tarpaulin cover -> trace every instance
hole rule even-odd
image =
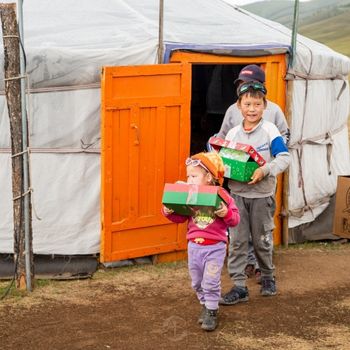
[[[24,4],[24,44],[29,82],[31,92],[28,96],[29,130],[30,134],[33,203],[37,216],[33,214],[34,252],[38,254],[90,254],[99,252],[100,230],[99,198],[100,194],[100,97],[99,80],[102,66],[157,64],[159,0],[97,0],[26,0]],[[293,160],[290,169],[290,191],[289,195],[290,227],[312,221],[327,207],[331,195],[335,193],[337,175],[350,173],[347,121],[349,110],[349,89],[347,79],[350,69],[350,59],[316,42],[298,35],[295,68],[288,77],[294,79],[290,148]],[[164,23],[165,61],[176,48],[236,55],[240,52],[251,56],[288,51],[292,34],[286,27],[251,14],[222,0],[171,0],[164,3]],[[9,123],[5,98],[3,94],[3,48],[0,46],[1,89],[0,107],[0,253],[13,252],[11,168]]]

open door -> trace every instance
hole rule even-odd
[[[101,154],[102,169],[101,180],[101,220],[102,224],[101,247],[101,262],[107,262],[186,249],[186,241],[185,236],[186,226],[173,224],[161,215],[161,201],[164,183],[171,183],[185,178],[185,160],[190,150],[190,117],[191,71],[190,64],[180,64],[116,67],[104,67],[102,73],[101,91],[102,95]]]
[[[268,93],[267,98],[280,106],[282,110],[286,110],[286,83],[285,79],[287,67],[286,64],[287,61],[286,54],[282,54],[253,57],[218,55],[194,52],[177,51],[173,53],[170,59],[172,63],[188,63],[192,65],[192,99],[191,122],[193,127],[191,131],[191,140],[192,142],[191,153],[197,153],[208,139],[208,137],[219,131],[223,117],[227,107],[233,102],[233,90],[234,86],[233,82],[238,76],[240,69],[249,64],[258,64],[264,69],[266,76],[266,85]],[[225,69],[215,71],[229,74],[233,72],[237,75],[231,77],[231,83],[227,85],[226,77],[220,75],[219,77],[222,84],[212,92],[214,97],[227,97],[225,89],[230,93],[232,88],[232,99],[222,112],[218,112],[218,105],[212,104],[216,107],[214,113],[222,113],[220,121],[219,114],[214,115],[212,111],[207,110],[206,120],[211,123],[203,123],[203,117],[198,118],[198,114],[203,115],[203,111],[193,107],[200,106],[201,109],[211,99],[207,92],[206,81],[205,74],[212,72],[214,67],[220,67]],[[283,185],[283,177],[288,178],[288,172],[277,176],[276,202],[274,240],[275,245],[281,244],[282,238],[282,231],[288,231],[288,218],[284,213],[287,209],[288,200],[287,181]],[[206,127],[196,130],[196,125],[206,125]],[[198,96],[202,97],[198,102]],[[207,119],[210,115],[211,120]],[[282,211],[282,203],[284,208]],[[216,118],[215,123],[213,118]]]

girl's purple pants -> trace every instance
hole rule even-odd
[[[221,296],[221,272],[223,267],[226,254],[226,242],[220,242],[216,244],[208,245],[202,245],[189,241],[188,244],[188,263],[189,271],[192,281],[192,287],[196,292],[198,298],[201,304],[206,306],[207,309],[214,310],[218,309],[219,300]]]

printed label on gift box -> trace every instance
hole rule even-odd
[[[197,203],[198,201],[198,185],[195,185],[191,184],[189,185],[188,186],[188,194],[186,202],[186,204],[191,205],[193,205]]]
[[[225,168],[224,177],[229,178],[231,178],[231,167],[229,165],[225,164],[224,163]]]

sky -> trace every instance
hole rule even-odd
[[[267,0],[227,0],[225,1],[230,2],[236,5],[244,5],[255,2],[262,1],[269,1]],[[308,1],[310,0],[300,0],[300,2]]]

